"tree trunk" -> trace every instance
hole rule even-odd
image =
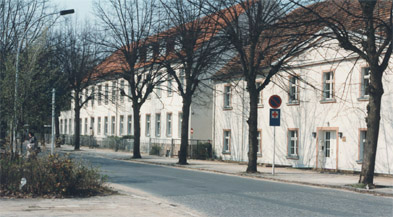
[[[133,106],[134,124],[134,139],[133,154],[133,158],[141,158],[140,149],[140,127],[140,108],[137,102],[133,102]]]
[[[187,164],[187,160],[188,140],[189,140],[188,136],[189,122],[190,108],[192,100],[191,99],[192,96],[185,95],[187,96],[183,98],[182,115],[182,119],[181,128],[182,126],[181,133],[181,144],[180,148],[179,161],[178,163],[182,165],[186,165]]]
[[[373,185],[374,172],[375,168],[375,163],[379,133],[381,101],[384,90],[383,89],[382,76],[383,72],[378,71],[377,67],[371,66],[369,93],[369,102],[367,106],[367,116],[366,120],[367,124],[367,134],[366,143],[364,146],[363,159],[361,172],[359,182],[367,185]]]
[[[75,106],[74,110],[75,114],[74,119],[75,117],[74,126],[74,150],[80,150],[80,111],[79,98],[79,94],[75,94],[75,99],[74,97],[75,103],[74,107]]]
[[[255,88],[252,87],[248,88],[249,93],[250,97],[250,109],[249,118],[247,122],[249,126],[249,148],[248,157],[249,159],[247,168],[246,172],[249,173],[253,173],[257,172],[257,158],[258,142],[257,137],[258,129],[257,131],[258,115],[258,92],[255,87],[254,83],[254,85],[250,84]]]

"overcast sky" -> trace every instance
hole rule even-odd
[[[99,0],[51,0],[51,3],[55,6],[56,6],[58,10],[74,9],[76,13],[72,15],[75,19],[76,17],[79,22],[83,22],[86,19],[94,19],[93,10],[93,2]],[[90,22],[93,23],[94,21]]]

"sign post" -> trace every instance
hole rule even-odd
[[[280,111],[279,107],[280,107],[282,102],[281,98],[277,95],[272,95],[269,99],[269,104],[272,108],[269,113],[269,120],[270,126],[273,126],[274,128],[273,132],[274,131],[273,150],[273,154],[272,171],[272,175],[275,175],[275,133],[276,129],[275,128],[276,126],[280,126]]]

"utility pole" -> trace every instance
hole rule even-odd
[[[52,123],[51,128],[52,132],[51,147],[51,155],[54,155],[54,151],[55,135],[55,88],[53,88],[52,91]]]

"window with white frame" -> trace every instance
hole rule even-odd
[[[117,117],[113,116],[111,118],[111,134],[112,136],[115,135],[116,123],[116,118]]]
[[[168,96],[172,96],[172,80],[169,76],[168,78],[167,85],[167,94]]]
[[[334,74],[331,70],[330,72],[324,72],[323,75],[323,93],[322,100],[327,101],[334,100]]]
[[[104,117],[104,134],[105,136],[108,135],[108,117]]]
[[[156,115],[155,133],[156,137],[160,137],[161,136],[160,132],[161,134],[161,115],[162,114],[158,113]]]
[[[223,135],[223,153],[228,153],[230,152],[231,138],[231,131],[229,130],[224,130]]]
[[[122,136],[123,135],[124,121],[124,116],[122,115],[120,115],[119,128],[119,136]]]
[[[122,94],[121,93],[122,90],[124,92],[125,87],[125,83],[124,80],[121,80],[120,85],[120,101],[123,102],[124,102],[124,95]]]
[[[84,135],[88,135],[88,120],[89,119],[85,118],[85,122],[83,123],[85,123],[84,128]]]
[[[64,120],[64,134],[67,134],[68,131],[67,130],[68,125],[67,121],[69,120],[65,119]]]
[[[298,129],[288,129],[288,157],[297,157],[298,155]]]
[[[363,99],[367,99],[369,95],[369,91],[370,75],[370,68],[368,67],[363,67],[361,70],[361,93],[360,98]]]
[[[116,81],[113,81],[112,84],[112,103],[115,103],[116,99]]]
[[[98,85],[98,95],[97,93],[98,100],[97,101],[98,105],[101,105],[102,101],[102,85]]]
[[[133,116],[129,115],[127,117],[127,135],[131,135],[132,129],[132,117]]]
[[[95,96],[95,88],[93,85],[91,88],[91,106],[93,107],[94,106]]]
[[[358,132],[360,133],[359,138],[359,151],[358,162],[362,162],[363,160],[364,147],[366,143],[367,135],[367,131],[366,129],[362,129]]]
[[[69,134],[72,134],[72,125],[73,127],[72,123],[72,119],[69,119]]]
[[[289,90],[288,92],[289,104],[298,104],[299,102],[299,80],[297,76],[291,76],[289,79]]]
[[[146,137],[150,137],[151,120],[151,116],[150,114],[146,114],[145,125],[145,133]]]
[[[105,88],[104,99],[104,103],[107,105],[109,102],[109,85],[107,84],[105,84]]]
[[[94,125],[95,119],[96,118],[92,117],[90,119],[90,135],[93,136],[94,136]]]
[[[178,137],[181,138],[182,126],[182,120],[183,116],[182,118],[183,113],[181,112],[179,112],[178,117]]]
[[[97,120],[97,135],[101,135],[101,117],[98,117]]]
[[[172,135],[172,113],[167,113],[167,117],[166,130],[166,135],[167,137],[171,137]]]
[[[231,86],[229,85],[225,85],[224,88],[224,108],[230,108],[231,106]]]

